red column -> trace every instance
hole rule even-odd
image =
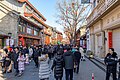
[[[113,44],[112,41],[112,32],[108,32],[108,47],[111,48],[114,46],[111,44]]]

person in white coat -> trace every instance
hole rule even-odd
[[[80,46],[79,51],[80,52],[82,57],[81,56],[81,61],[85,61],[84,50],[82,47],[83,46]]]
[[[39,79],[42,80],[49,80],[50,74],[51,72],[49,64],[49,60],[48,53],[47,55],[45,51],[44,50],[42,54],[39,58],[39,66],[40,64],[39,71]]]

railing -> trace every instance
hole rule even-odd
[[[17,32],[22,35],[35,37],[40,38],[42,37],[38,35],[37,37],[36,35],[23,32]]]
[[[107,9],[118,1],[119,0],[109,0],[105,2],[105,1],[102,2],[95,7],[90,15],[87,19],[88,25],[92,23],[93,21],[94,20],[95,20],[103,14]]]

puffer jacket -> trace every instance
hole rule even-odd
[[[39,65],[40,63],[39,72],[39,79],[45,79],[50,77],[51,72],[48,62],[49,62],[49,58],[45,56],[47,55],[43,54],[39,57]]]
[[[68,51],[64,53],[63,56],[64,61],[65,65],[65,69],[74,69],[74,54],[70,51]]]
[[[118,60],[117,53],[114,52],[112,55],[109,53],[107,54],[104,60],[105,63],[107,67],[107,72],[109,73],[116,72],[117,68],[117,64]]]
[[[63,69],[64,65],[63,56],[61,55],[57,55],[53,61],[53,64],[51,69],[53,70],[54,67],[54,74],[55,78],[62,77],[63,77]]]

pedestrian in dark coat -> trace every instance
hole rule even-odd
[[[65,70],[66,76],[66,80],[73,80],[73,76],[74,62],[74,54],[72,52],[70,47],[68,47],[67,50],[68,51],[64,53],[63,56],[64,61],[65,65]]]
[[[35,63],[36,68],[38,68],[39,65],[38,61],[39,53],[40,55],[39,48],[37,46],[34,50],[33,57],[33,59]]]
[[[57,53],[57,56],[54,58],[52,68],[51,67],[52,71],[54,68],[54,76],[56,79],[57,80],[62,80],[63,74],[64,61],[63,58],[62,53],[63,55],[63,50],[59,50]]]
[[[29,54],[29,51],[27,47],[25,45],[25,48],[24,46],[22,51],[24,54],[25,57],[27,55],[25,54]]]
[[[75,63],[76,67],[74,71],[78,74],[79,70],[79,66],[81,57],[81,54],[78,50],[78,48],[76,49],[77,51],[74,52]]]
[[[15,76],[17,76],[19,74],[18,65],[18,61],[17,61],[19,54],[19,49],[20,48],[16,47],[14,52],[13,55],[14,68],[15,70],[16,68],[16,72]]]
[[[111,72],[112,73],[113,79],[113,80],[117,80],[116,76],[117,68],[117,64],[118,60],[117,53],[113,51],[115,50],[112,48],[111,49],[110,47],[109,52],[106,56],[104,60],[105,63],[107,67],[106,76],[106,80],[111,80],[109,79],[110,77]]]

